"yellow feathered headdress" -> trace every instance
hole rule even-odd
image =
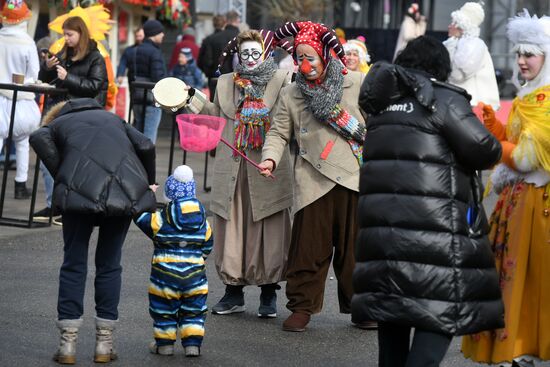
[[[110,16],[109,11],[100,4],[85,8],[79,6],[71,10],[69,13],[59,16],[48,25],[51,30],[60,34],[63,34],[62,26],[67,18],[76,16],[81,17],[88,29],[91,38],[97,41],[101,41],[105,39],[105,34],[108,33],[112,26],[110,20]]]

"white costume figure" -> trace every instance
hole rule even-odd
[[[394,53],[394,61],[399,52],[405,48],[408,42],[416,38],[425,34],[427,24],[425,16],[421,15],[418,3],[413,3],[408,9],[405,15],[402,23],[400,29]]]
[[[444,43],[450,55],[452,71],[447,82],[465,89],[472,97],[470,104],[475,107],[479,102],[490,105],[495,109],[499,109],[499,92],[492,60],[488,49],[484,41],[479,38],[480,26],[484,19],[484,11],[480,3],[467,2],[458,10],[451,13],[452,22],[449,26],[449,37]]]
[[[26,4],[22,2],[14,6],[8,1],[4,7],[2,21],[3,27],[0,31],[0,83],[12,83],[12,74],[21,74],[25,76],[24,83],[33,82],[38,78],[39,66],[38,54],[34,41],[27,33],[27,20],[30,16],[30,12],[27,7],[25,14],[20,10],[26,8]],[[16,149],[16,198],[21,199],[28,198],[29,194],[25,185],[28,175],[29,153],[29,134],[38,127],[40,120],[40,111],[34,99],[35,95],[29,92],[18,92],[13,135],[13,139]],[[0,150],[4,139],[8,137],[12,104],[13,92],[0,89]],[[16,13],[17,17],[11,17],[12,13]]]

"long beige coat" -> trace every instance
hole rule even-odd
[[[278,168],[275,180],[261,176],[256,169],[249,165],[247,172],[250,199],[254,221],[259,221],[282,210],[290,208],[293,202],[292,175],[288,148],[281,151],[280,165]],[[239,169],[241,158],[233,156],[232,150],[224,144],[219,143],[217,150],[214,172],[210,210],[227,221],[231,219],[231,202],[235,194],[236,181]],[[218,80],[215,98],[213,103],[207,102],[200,113],[223,117],[227,121],[222,135],[225,140],[233,145],[234,139],[234,121],[240,94],[239,88],[234,85],[233,74],[223,74]],[[273,129],[274,123],[273,119],[274,107],[278,101],[281,88],[288,84],[290,80],[290,73],[285,70],[277,70],[270,82],[267,84],[263,99],[270,112]],[[261,151],[247,151],[248,158],[260,163]]]
[[[305,99],[294,82],[281,91],[280,101],[273,122],[273,126],[267,134],[262,154],[262,161],[266,159],[273,159],[276,164],[275,176],[279,174],[279,168],[286,168],[283,163],[287,145],[294,133],[299,146],[299,156],[296,161],[294,170],[295,186],[295,203],[293,208],[295,212],[310,204],[327,193],[337,184],[357,192],[359,191],[359,164],[347,141],[343,138],[328,124],[318,121],[306,107]],[[359,92],[365,75],[358,72],[349,72],[344,78],[342,99],[340,105],[363,124],[366,122],[358,105]],[[321,155],[330,142],[335,143],[327,156],[324,160]]]

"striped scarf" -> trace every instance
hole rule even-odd
[[[308,82],[301,73],[297,73],[296,78],[296,83],[305,99],[307,106],[315,117],[320,121],[327,124],[332,128],[347,141],[355,157],[356,157],[360,166],[363,162],[363,147],[366,131],[366,127],[339,105],[342,98],[344,77],[341,72],[342,66],[338,61],[331,59],[327,66],[326,76],[322,83]]]
[[[242,90],[244,97],[236,113],[234,130],[235,134],[234,146],[239,150],[243,152],[247,150],[257,150],[263,147],[265,136],[270,127],[270,121],[269,110],[263,100],[263,95],[267,84],[271,79],[276,70],[276,67],[272,57],[270,57],[253,70],[247,70],[238,65],[236,74],[234,72],[234,83]]]

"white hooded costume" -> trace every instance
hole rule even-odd
[[[448,82],[465,89],[472,97],[470,105],[475,106],[480,102],[490,105],[496,110],[500,107],[498,87],[493,63],[488,49],[484,41],[479,38],[480,30],[480,26],[484,19],[484,12],[482,7],[479,3],[471,2],[467,2],[458,10],[451,13],[452,23],[463,31],[462,37],[451,37],[444,42],[450,56],[452,69]]]

